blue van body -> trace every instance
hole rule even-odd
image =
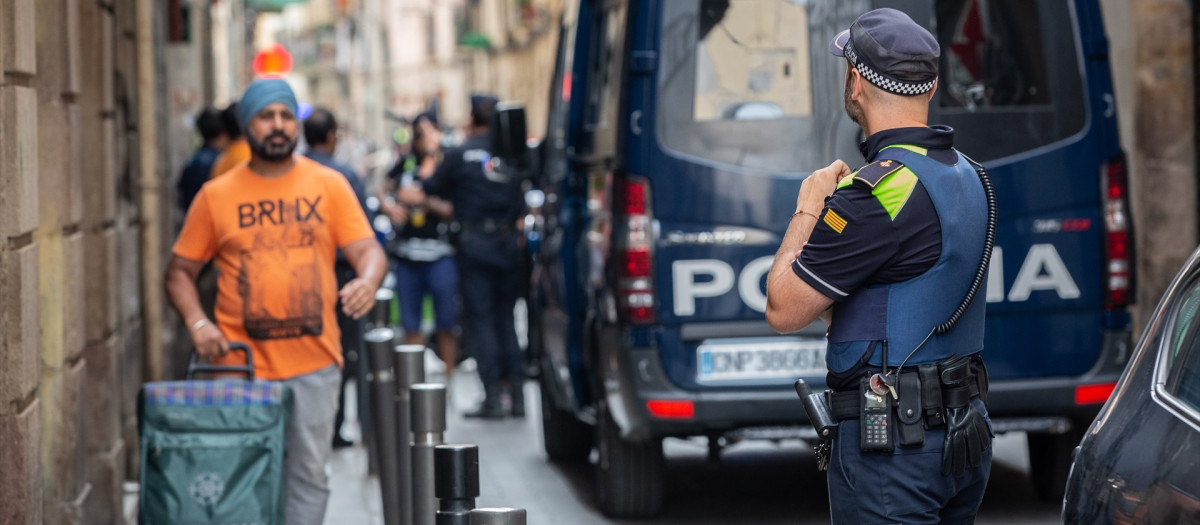
[[[929,120],[956,128],[956,147],[988,167],[1000,207],[997,241],[982,299],[988,301],[984,357],[991,377],[990,409],[998,431],[1027,431],[1037,491],[1047,498],[1061,497],[1070,451],[1103,402],[1126,362],[1130,348],[1131,246],[1123,155],[1117,130],[1107,44],[1097,0],[1043,0],[1015,3],[938,0],[888,1],[854,0],[584,0],[566,5],[546,138],[540,145],[538,183],[546,193],[530,290],[531,349],[540,361],[547,452],[553,460],[581,459],[599,445],[598,504],[610,516],[638,516],[656,512],[661,495],[661,438],[708,435],[715,444],[751,438],[814,437],[791,385],[797,377],[824,384],[824,326],[819,322],[795,334],[776,335],[765,323],[765,275],[784,232],[803,176],[837,158],[861,167],[861,130],[845,116],[841,97],[846,63],[828,54],[824,45],[863,12],[881,6],[900,8],[937,35],[943,47],[942,71]]]

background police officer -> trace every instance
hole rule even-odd
[[[442,164],[424,185],[425,191],[433,195],[447,195],[455,217],[461,228],[458,249],[458,257],[463,306],[462,324],[470,355],[476,359],[486,398],[479,408],[465,415],[469,417],[499,418],[505,416],[501,399],[502,381],[507,378],[510,388],[513,416],[524,417],[524,399],[522,392],[524,377],[523,361],[514,324],[514,305],[521,292],[521,255],[516,224],[525,211],[520,178],[498,171],[490,152],[489,130],[495,114],[496,98],[477,94],[471,98],[471,117],[464,142],[458,147],[447,150]],[[443,204],[432,198],[434,210]]]
[[[800,187],[796,210],[768,278],[768,321],[779,332],[796,331],[831,309],[827,363],[833,415],[839,422],[827,471],[833,523],[972,523],[990,473],[992,435],[986,412],[986,374],[978,355],[983,345],[984,300],[971,301],[956,325],[943,335],[933,331],[959,307],[977,271],[985,243],[987,205],[982,183],[968,163],[953,148],[953,130],[946,126],[927,126],[928,108],[937,84],[939,47],[934,37],[904,14],[889,8],[865,13],[830,43],[830,52],[847,60],[845,110],[868,137],[860,148],[869,164],[854,173],[840,160],[811,174]],[[869,410],[881,404],[887,419],[868,418]]]

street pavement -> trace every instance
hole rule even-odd
[[[460,414],[476,405],[482,394],[475,373],[459,370],[451,381],[446,443],[471,443],[479,445],[481,494],[476,507],[518,507],[527,509],[529,525],[602,525],[644,523],[664,525],[809,524],[828,523],[827,496],[824,475],[817,472],[810,449],[800,441],[738,443],[725,449],[718,463],[708,461],[705,440],[665,440],[668,463],[667,493],[663,513],[656,520],[624,521],[606,519],[593,506],[591,464],[557,465],[548,462],[542,448],[538,397],[535,382],[526,384],[527,418],[496,421],[465,420]],[[1024,435],[1017,433],[998,436],[990,484],[977,524],[1059,524],[1060,505],[1038,502],[1030,485]],[[331,463],[332,493],[325,525],[383,525],[378,479],[367,476],[367,454],[362,446],[337,450]],[[357,425],[351,405],[346,434],[354,434]],[[445,377],[431,373],[430,382],[443,382]]]

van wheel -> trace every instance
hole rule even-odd
[[[595,470],[596,475],[595,494],[598,508],[606,516],[616,518],[641,518],[654,516],[661,510],[664,494],[665,463],[661,439],[633,442],[623,440],[615,424],[606,410],[602,408],[597,427],[597,442],[599,457]]]
[[[1064,495],[1071,462],[1071,454],[1082,438],[1082,432],[1076,429],[1063,434],[1050,434],[1032,433],[1026,434],[1030,466],[1030,476],[1037,496],[1043,501],[1049,503],[1061,503]]]
[[[574,414],[557,408],[549,395],[544,378],[539,383],[542,420],[542,430],[545,450],[550,460],[557,463],[576,463],[584,461],[588,458],[593,446],[594,435],[591,426],[581,421]]]

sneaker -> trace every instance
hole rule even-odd
[[[464,417],[469,418],[494,419],[501,419],[505,417],[505,414],[501,404],[497,402],[490,402],[484,401],[477,409],[464,413]]]

